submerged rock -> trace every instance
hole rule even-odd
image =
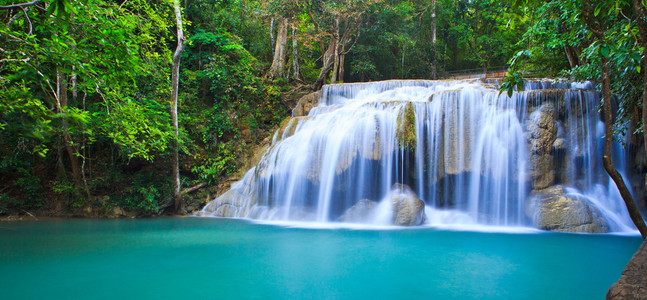
[[[425,221],[426,217],[424,212],[425,202],[415,196],[417,195],[406,185],[397,183],[393,185],[391,199],[393,214],[393,224],[401,226],[413,226],[422,225]]]
[[[536,192],[531,197],[527,209],[527,214],[532,220],[535,227],[545,230],[564,232],[589,233],[602,233],[609,232],[609,225],[598,208],[587,199],[582,196],[571,194],[567,194],[564,188],[560,186],[553,186],[553,187]]]
[[[356,223],[362,223],[367,221],[370,217],[374,210],[378,206],[376,202],[366,199],[362,199],[346,210],[343,215],[339,217],[339,221],[343,222]]]
[[[647,299],[647,243],[645,240],[639,249],[631,259],[623,271],[619,280],[610,287],[605,298],[617,300],[624,299]]]

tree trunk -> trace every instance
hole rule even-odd
[[[571,46],[567,45],[565,45],[564,48],[565,53],[567,56],[569,63],[571,69],[579,65],[579,60],[577,52]]]
[[[401,78],[404,79],[405,79],[404,70],[405,55],[406,51],[406,47],[403,43],[402,53],[401,64]]]
[[[340,18],[341,17],[337,16],[335,18],[335,22],[334,37],[336,41],[336,44],[334,48],[333,67],[332,71],[331,84],[334,84],[337,80],[338,71],[339,67],[339,46],[345,42],[343,41],[342,40],[340,44],[339,24],[340,26]]]
[[[311,21],[314,26],[315,30],[315,34],[318,36],[320,33],[319,25],[314,16],[311,9],[310,5],[306,5],[306,11]],[[324,41],[321,39],[319,39],[319,44],[320,50],[323,56],[325,50],[324,49]]]
[[[326,51],[323,56],[323,66],[318,78],[313,85],[313,90],[317,90],[321,89],[327,78],[329,73],[333,67],[333,62],[335,49],[337,44],[337,39],[333,36],[330,40],[329,45]]]
[[[604,168],[615,183],[625,203],[630,216],[635,225],[640,232],[643,239],[647,239],[647,227],[634,200],[621,175],[615,168],[611,154],[611,149],[613,141],[613,121],[609,74],[609,59],[605,57],[602,57],[602,82],[603,104],[603,110],[604,120],[606,124],[605,135],[604,155],[602,159]]]
[[[62,118],[63,130],[62,135],[66,151],[71,165],[75,188],[80,194],[84,189],[86,198],[88,201],[91,196],[87,183],[85,180],[85,175],[79,164],[78,158],[80,155],[78,149],[74,144],[74,142],[69,132],[69,125],[66,119]],[[56,94],[57,108],[58,112],[64,114],[66,110],[64,109],[68,106],[67,91],[67,79],[64,74],[57,69],[57,87]]]
[[[645,57],[647,50],[647,10],[643,4],[643,2],[639,0],[632,0],[632,2],[636,16],[637,25],[638,25],[640,41],[643,48],[642,68],[643,76],[643,84],[642,107],[642,116],[643,138],[644,146],[647,151],[647,58]]]
[[[293,25],[292,32],[292,49],[293,72],[293,78],[297,80],[300,76],[300,69],[298,59],[298,42],[296,36],[297,30],[296,25]]]
[[[279,20],[277,38],[276,36],[276,41],[273,60],[269,73],[269,78],[285,78],[287,74],[286,75],[285,68],[285,63],[287,55],[288,24],[288,18],[284,18]]]
[[[435,46],[437,41],[436,22],[436,0],[432,0],[431,6],[430,27],[430,41],[432,46]]]
[[[437,79],[437,61],[436,48],[437,38],[436,15],[436,0],[431,0],[431,5],[430,10],[431,8],[430,21],[430,41],[432,49],[430,55],[431,55],[430,78],[433,79]]]
[[[338,47],[336,47],[334,53],[333,61],[333,65],[331,79],[331,84],[333,84],[337,82],[337,79],[339,67],[339,56]]]
[[[344,45],[342,45],[342,51],[339,58],[339,72],[338,76],[339,76],[338,80],[342,82],[344,82],[344,70],[345,58]]]
[[[174,0],[173,3],[177,27],[177,46],[172,61],[172,82],[171,105],[171,116],[173,124],[175,138],[173,143],[172,172],[174,187],[174,211],[178,212],[182,207],[180,188],[179,163],[179,145],[178,141],[179,137],[178,110],[177,111],[178,102],[179,74],[181,55],[184,47],[183,43],[185,39],[183,33],[183,27],[181,10],[179,0]]]
[[[275,44],[275,40],[273,30],[274,32],[274,18],[271,18],[270,29],[270,35],[271,45],[274,46]]]

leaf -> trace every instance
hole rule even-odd
[[[610,50],[607,45],[602,45],[599,49],[600,53],[602,56],[607,58],[610,57]]]
[[[596,18],[599,14],[601,10],[602,6],[601,2],[600,4],[597,5],[594,12],[594,16],[596,16]]]

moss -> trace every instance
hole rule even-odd
[[[280,123],[279,130],[279,134],[282,135],[288,127],[292,122],[291,122],[293,118],[291,117],[287,117]]]
[[[415,113],[414,108],[412,103],[408,103],[403,111],[400,112],[397,122],[398,126],[397,135],[398,146],[401,148],[411,149],[415,148],[417,140],[416,131]]]

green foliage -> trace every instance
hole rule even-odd
[[[72,183],[66,180],[55,180],[51,182],[51,188],[52,192],[60,195],[66,199],[68,199],[69,206],[72,208],[78,208],[84,206],[87,200],[82,198],[74,187]]]
[[[12,207],[18,206],[16,205],[20,203],[20,202],[14,198],[4,193],[0,193],[0,214],[5,214]]]
[[[500,87],[500,91],[499,95],[506,91],[508,97],[512,97],[515,90],[523,90],[525,82],[522,73],[517,69],[522,65],[524,60],[531,56],[531,52],[527,50],[523,50],[516,53],[508,62],[510,66],[507,72],[506,76],[503,80]]]
[[[120,146],[121,153],[128,158],[138,157],[150,160],[154,158],[155,154],[162,153],[167,149],[170,142],[174,137],[172,125],[169,115],[165,106],[154,99],[145,99],[147,98],[133,99],[128,97],[121,100],[119,104],[114,106],[112,110],[99,110],[92,114],[92,121],[89,126],[96,131],[91,133],[96,133],[100,136],[110,139],[114,144]]]
[[[239,166],[236,165],[236,161],[239,157],[241,148],[239,150],[235,143],[220,143],[215,147],[216,155],[208,157],[201,164],[194,167],[191,171],[198,173],[200,178],[205,182],[210,183],[215,183],[214,181],[223,177],[229,176],[233,174]]]
[[[172,194],[172,185],[169,179],[157,178],[155,174],[145,172],[136,175],[132,179],[131,185],[127,187],[124,191],[119,194],[111,196],[110,199],[116,199],[115,204],[129,211],[135,211],[142,215],[155,215],[159,213],[160,207]]]
[[[287,83],[284,78],[271,82],[265,82],[262,76],[261,64],[242,46],[243,40],[221,29],[211,32],[199,31],[191,37],[184,54],[186,68],[183,73],[187,79],[183,82],[190,104],[181,107],[185,115],[184,123],[193,128],[188,137],[190,141],[187,145],[188,152],[192,152],[196,162],[191,169],[199,181],[214,183],[224,177],[231,175],[242,165],[241,160],[246,155],[245,148],[246,142],[254,139],[253,132],[270,128],[282,120],[288,111],[280,101],[280,94]]]

